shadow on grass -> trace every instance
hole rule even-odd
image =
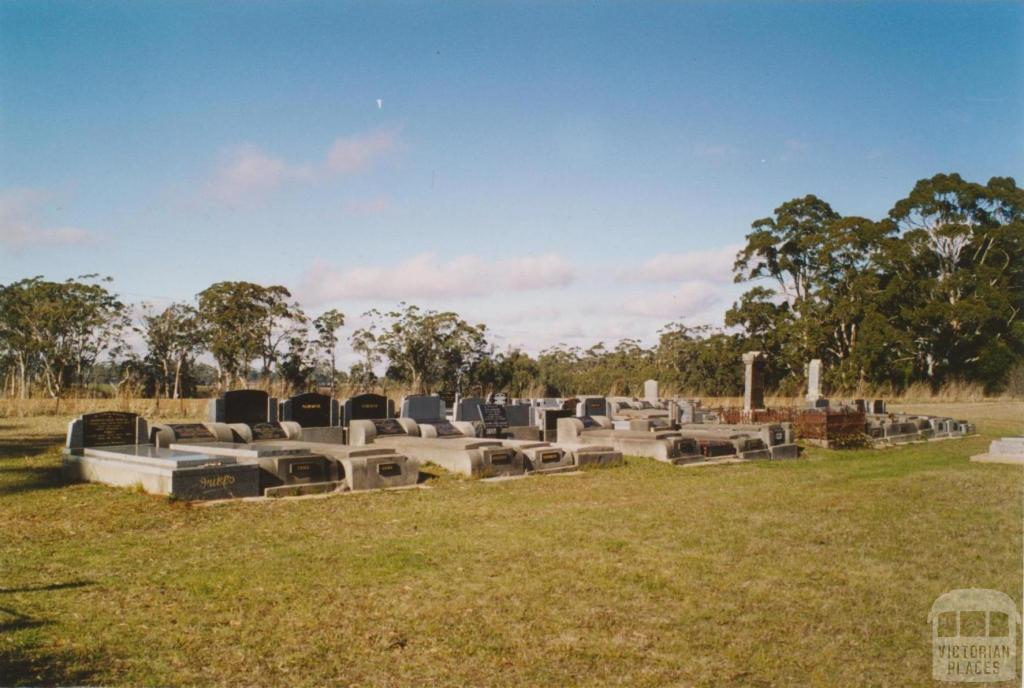
[[[0,496],[9,495],[63,487],[72,483],[64,476],[61,465],[40,467],[0,468]]]
[[[46,453],[62,443],[62,437],[58,435],[6,437],[0,445],[0,459],[28,457],[41,455]]]
[[[5,686],[42,686],[65,685],[86,685],[92,683],[104,661],[102,657],[80,655],[73,652],[42,648],[36,644],[0,644],[0,678]]]
[[[71,589],[90,586],[96,584],[92,581],[82,580],[59,583],[54,583],[45,585],[33,586],[24,586],[16,588],[0,588],[0,594],[22,593],[33,592],[42,592]]]
[[[0,683],[6,685],[82,685],[88,683],[103,665],[102,658],[63,651],[56,651],[51,648],[43,648],[33,630],[52,625],[54,621],[33,617],[8,607],[0,607]],[[92,581],[79,580],[59,583],[11,588],[0,588],[0,594],[17,593],[54,592],[94,585]]]

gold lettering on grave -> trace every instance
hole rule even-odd
[[[236,478],[231,475],[220,475],[216,476],[204,476],[200,478],[200,486],[205,489],[218,488],[223,488],[235,484]]]

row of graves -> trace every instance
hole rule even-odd
[[[713,414],[726,423],[791,423],[795,437],[805,442],[829,448],[847,448],[869,446],[889,446],[908,443],[961,437],[977,433],[973,423],[950,417],[891,412],[883,399],[859,399],[839,400],[826,398],[822,393],[822,362],[818,359],[811,360],[807,367],[808,390],[804,407],[767,408],[764,399],[764,369],[767,359],[762,352],[750,352],[743,355],[745,387],[743,408],[716,408]]]
[[[397,406],[384,395],[362,394],[343,401],[311,392],[279,402],[261,390],[234,390],[210,401],[207,423],[152,424],[132,413],[109,412],[83,415],[69,424],[64,463],[71,478],[128,486],[141,485],[145,491],[190,500],[283,496],[321,492],[411,487],[420,483],[420,466],[428,462],[469,478],[493,478],[621,465],[624,455],[646,457],[681,467],[799,457],[798,439],[831,447],[871,444],[891,444],[961,436],[975,432],[972,424],[949,418],[888,413],[883,400],[832,402],[819,394],[820,362],[812,363],[807,407],[770,410],[764,406],[763,356],[755,351],[743,357],[747,367],[743,409],[704,409],[697,400],[659,397],[657,381],[647,380],[643,398],[588,395],[566,398],[511,399],[502,393],[489,398],[440,395],[409,395]],[[1005,446],[1016,452],[1024,443],[1011,437]]]

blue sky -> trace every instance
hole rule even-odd
[[[728,268],[751,223],[790,198],[815,192],[843,213],[880,217],[922,177],[953,170],[973,180],[1024,173],[1024,5],[989,3],[218,3],[0,3],[0,283],[39,273],[56,279],[94,271],[114,276],[116,288],[131,301],[188,299],[215,280],[241,279],[289,285],[313,313],[333,305],[352,315],[405,300],[488,321],[499,345],[585,344],[627,336],[650,340],[667,321],[715,322],[737,293]]]

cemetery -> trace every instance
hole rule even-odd
[[[440,395],[409,395],[398,401],[371,392],[340,400],[310,391],[281,401],[258,389],[233,390],[209,401],[207,423],[149,423],[135,414],[111,412],[85,414],[68,425],[64,467],[69,478],[125,486],[140,486],[144,491],[190,501],[287,496],[416,486],[421,465],[432,464],[464,477],[488,479],[622,465],[624,456],[643,457],[678,466],[706,466],[747,461],[793,459],[800,457],[799,441],[825,447],[888,446],[969,436],[976,432],[974,423],[949,417],[887,412],[884,400],[833,401],[820,395],[820,361],[810,361],[806,407],[765,408],[761,369],[766,358],[758,351],[743,355],[745,378],[744,408],[703,409],[699,400],[659,397],[657,380],[647,380],[643,399],[589,395],[568,398],[510,399],[505,394],[444,400]],[[991,451],[976,461],[1017,460],[1021,443],[1012,438],[993,442]]]

